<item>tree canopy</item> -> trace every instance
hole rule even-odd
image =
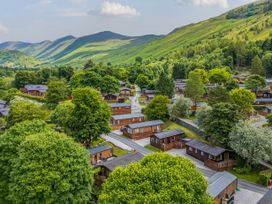
[[[191,108],[193,105],[193,101],[192,103],[191,99],[183,97],[178,97],[175,103],[169,107],[169,113],[172,119],[176,119],[180,117],[188,117],[190,113]]]
[[[232,79],[232,76],[230,72],[228,72],[226,68],[216,68],[211,70],[210,70],[208,75],[209,77],[209,79],[210,83],[217,84],[225,84]]]
[[[156,85],[156,92],[160,95],[168,96],[168,98],[172,98],[174,96],[175,92],[175,84],[173,79],[168,75],[166,71],[163,71],[160,75],[158,81]]]
[[[202,79],[200,73],[194,72],[190,72],[189,75],[189,77],[186,83],[185,96],[192,99],[195,103],[205,94],[205,87],[202,81]]]
[[[256,93],[260,90],[266,87],[267,83],[265,79],[265,78],[261,77],[263,76],[257,75],[251,75],[246,79],[245,83],[245,87],[248,89],[252,90]]]
[[[62,80],[57,80],[59,81],[52,81],[48,84],[47,97],[46,95],[48,103],[55,104],[56,104],[62,100],[65,100],[63,99],[67,98],[68,92],[68,88],[66,82]]]

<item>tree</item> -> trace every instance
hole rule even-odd
[[[229,100],[229,95],[227,90],[224,86],[220,85],[217,86],[209,91],[208,94],[208,101],[209,105],[214,105],[221,102],[228,102]]]
[[[265,74],[264,68],[263,67],[262,62],[259,56],[257,55],[252,59],[251,66],[251,72],[252,74],[256,74],[262,76],[266,75]]]
[[[189,77],[186,83],[185,96],[192,99],[196,105],[197,100],[198,100],[203,97],[203,96],[205,93],[205,88],[200,75],[199,73],[191,72],[189,73]]]
[[[46,68],[42,68],[44,69],[39,70],[36,75],[38,76],[36,76],[37,78],[37,82],[40,83],[44,83],[48,82],[49,79],[52,75],[52,69]]]
[[[209,77],[209,79],[210,83],[223,85],[229,82],[232,78],[232,77],[231,73],[228,72],[226,68],[216,68],[211,70],[210,70],[208,75]]]
[[[129,203],[154,203],[193,203],[212,204],[213,202],[210,197],[206,192],[207,188],[207,182],[200,172],[190,160],[182,157],[175,157],[168,154],[157,153],[146,156],[138,163],[133,163],[126,167],[127,168],[120,167],[114,170],[110,175],[103,187],[102,192],[99,197],[99,203]]]
[[[120,91],[120,84],[119,79],[118,81],[115,77],[107,75],[102,78],[101,90],[102,93],[111,94],[119,93]]]
[[[140,74],[137,76],[136,82],[135,80],[135,84],[136,84],[142,89],[147,88],[148,85],[150,81],[148,77],[146,75]]]
[[[270,52],[268,53],[267,53],[263,56],[262,61],[263,66],[265,70],[267,78],[268,77],[272,77],[272,53]]]
[[[239,88],[239,83],[237,79],[234,79],[230,80],[228,83],[227,81],[226,87],[227,91],[231,91],[232,89]]]
[[[95,67],[95,63],[91,60],[93,59],[89,59],[85,65],[84,64],[84,69],[93,68]]]
[[[12,203],[86,203],[90,200],[93,180],[92,169],[89,162],[89,154],[84,148],[65,135],[55,132],[48,132],[46,133],[37,133],[26,137],[24,142],[19,145],[18,150],[18,157],[12,162],[11,181],[9,187],[9,198]]]
[[[10,111],[8,116],[7,119],[8,125],[11,126],[16,123],[28,120],[42,119],[42,120],[46,119],[47,115],[47,112],[39,105],[35,103],[23,100],[15,100],[17,101],[13,101],[10,107]]]
[[[5,119],[4,118],[0,118],[0,133],[1,131],[1,130],[5,128],[7,125],[7,123]]]
[[[203,84],[207,85],[209,82],[208,74],[204,69],[200,68],[194,70],[191,72],[199,74],[203,83]]]
[[[47,97],[46,95],[47,101],[47,102],[52,104],[56,104],[61,101],[67,98],[68,92],[68,88],[65,82],[66,81],[60,80],[58,81],[52,81],[48,84]]]
[[[175,103],[169,107],[169,113],[172,119],[176,119],[180,117],[188,117],[190,113],[191,108],[193,104],[194,103],[190,100],[192,99],[182,97],[178,97]]]
[[[230,140],[229,144],[232,149],[240,156],[247,161],[247,164],[257,164],[261,161],[271,161],[272,157],[272,148],[271,150],[272,142],[272,133],[271,129],[267,128],[258,128],[254,127],[249,123],[251,122],[243,121],[238,122],[236,125],[230,133],[229,136]]]
[[[162,96],[158,95],[160,96],[155,96],[146,107],[144,110],[144,114],[147,116],[148,120],[163,120],[165,121],[169,119],[168,105],[170,102],[170,101],[167,96]]]
[[[74,69],[71,67],[59,67],[58,70],[58,76],[59,78],[63,78],[67,80],[68,81],[69,81],[71,77],[72,77],[74,73]]]
[[[246,88],[251,90],[255,92],[257,96],[259,90],[260,90],[266,87],[267,83],[265,79],[262,76],[258,75],[251,75],[246,79],[245,84],[245,86]]]
[[[177,79],[186,79],[187,77],[187,68],[185,63],[181,62],[177,62],[175,63],[174,63],[173,67],[172,78],[176,80]]]
[[[37,83],[37,77],[34,72],[24,71],[18,71],[15,76],[15,84],[16,88],[21,88],[28,84],[29,84]]]
[[[205,121],[204,122],[203,128],[206,134],[214,143],[223,145],[227,147],[229,143],[229,138],[228,136],[232,129],[235,125],[242,117],[238,107],[236,105],[227,103],[219,103],[215,105],[214,105],[212,110],[208,115]]]
[[[7,198],[7,197],[9,193],[9,185],[11,182],[11,177],[10,172],[11,174],[12,169],[11,165],[15,159],[19,156],[17,151],[20,145],[24,140],[26,136],[41,132],[45,132],[52,131],[46,124],[45,122],[38,120],[35,120],[31,121],[25,121],[21,123],[17,123],[13,126],[5,131],[3,135],[0,135],[0,203],[8,203]]]
[[[196,119],[197,123],[200,128],[204,128],[205,126],[205,122],[207,121],[208,117],[212,110],[212,107],[205,103],[196,111]]]
[[[69,122],[69,127],[72,132],[72,136],[80,142],[88,146],[89,146],[101,136],[102,134],[110,132],[110,126],[109,122],[111,117],[110,109],[108,104],[102,100],[101,94],[96,90],[87,87],[85,88],[78,88],[74,90],[72,94],[73,98],[72,102],[74,103],[75,107],[72,113],[71,118]]]
[[[168,98],[172,98],[174,96],[175,92],[175,85],[174,80],[166,73],[168,72],[163,71],[160,75],[155,89],[158,94],[161,95],[168,96]]]
[[[252,106],[255,102],[256,101],[256,97],[255,94],[250,91],[245,89],[240,89],[241,88],[237,89],[233,89],[229,94],[231,102],[239,106],[240,111],[246,115],[251,113],[253,109],[253,106]]]

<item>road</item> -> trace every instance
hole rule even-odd
[[[131,98],[132,112],[135,113],[141,113],[142,111],[142,107],[139,103],[139,101],[138,101],[141,95],[141,91],[139,87],[135,85],[135,89],[136,91],[135,96],[131,97],[130,100]]]
[[[144,155],[150,154],[154,152],[137,144],[137,143],[131,140],[121,136],[115,133],[110,133],[108,136],[113,138],[126,145],[129,146]],[[238,187],[251,191],[258,193],[265,194],[268,190],[268,189],[262,186],[239,180],[238,183]],[[208,178],[215,174],[216,172],[212,170],[197,167],[202,172],[204,176]]]

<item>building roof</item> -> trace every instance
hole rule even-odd
[[[155,94],[155,90],[144,90],[144,93],[147,94]]]
[[[94,155],[101,152],[112,149],[112,146],[105,144],[107,145],[99,146],[92,148],[88,149],[88,150],[90,154],[90,155]]]
[[[144,117],[144,115],[139,113],[134,113],[132,114],[117,115],[114,115],[113,114],[112,119],[117,120],[130,119],[135,118]]]
[[[257,204],[271,204],[272,202],[272,189],[270,190],[259,200]]]
[[[257,97],[256,102],[272,102],[272,98],[258,98]]]
[[[5,116],[7,116],[9,114],[10,108],[7,107],[5,108],[0,109],[0,115]]]
[[[6,105],[7,103],[7,101],[1,100],[0,101],[0,105]]]
[[[120,81],[120,85],[126,85],[126,82],[122,81]]]
[[[33,91],[46,92],[48,90],[48,86],[44,85],[39,85],[31,84],[27,84],[29,85],[25,85],[25,87],[23,87],[29,91]]]
[[[122,166],[120,167],[125,167],[131,163],[140,161],[143,157],[142,153],[134,152],[133,153],[129,153],[125,155],[118,157],[112,160],[101,163],[99,166],[103,166],[112,171],[117,167]]]
[[[134,129],[141,128],[150,126],[163,125],[164,123],[164,122],[160,120],[156,120],[152,121],[144,122],[132,124],[127,125],[127,127],[132,128],[130,129]]]
[[[213,156],[218,156],[224,152],[227,151],[223,148],[215,146],[211,146],[200,141],[196,139],[195,139],[191,141],[186,144],[187,146],[192,147],[196,149],[200,150]]]
[[[131,89],[126,87],[122,87],[121,90],[121,91],[126,90],[131,91]]]
[[[228,172],[224,171],[225,172],[219,172],[215,174],[211,177],[208,180],[208,187],[207,191],[211,196],[213,198],[217,197],[221,192],[222,192],[231,184],[237,179],[237,177]]]
[[[110,106],[111,108],[124,107],[131,107],[131,104],[125,103],[111,103]]]
[[[156,133],[155,136],[156,137],[160,139],[164,139],[170,137],[184,134],[184,132],[182,130],[178,129],[174,130],[172,130],[164,132]]]

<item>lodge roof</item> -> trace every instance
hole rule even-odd
[[[259,200],[257,204],[271,204],[272,200],[272,189],[270,190]]]
[[[187,146],[200,150],[213,156],[218,156],[226,151],[224,148],[219,147],[215,146],[211,146],[200,141],[196,139],[195,139],[191,141],[186,144]]]
[[[130,124],[126,126],[130,128],[132,129],[134,129],[141,128],[151,126],[163,125],[164,123],[163,121],[159,120],[153,120],[155,121],[150,121],[138,123]]]
[[[112,146],[111,146],[107,144],[106,145],[100,146],[99,146],[92,148],[88,149],[88,150],[90,154],[90,155],[94,155],[101,152],[112,149]]]
[[[122,86],[121,91],[126,90],[131,91],[131,89],[127,87],[123,87]]]
[[[155,94],[155,90],[149,90],[145,89],[142,91],[146,94]]]
[[[257,97],[256,102],[272,102],[272,98],[258,98]]]
[[[184,134],[184,132],[182,130],[178,129],[174,130],[172,130],[165,132],[156,133],[155,136],[156,137],[159,139],[164,139],[170,137]]]
[[[125,103],[112,103],[110,104],[111,108],[124,107],[131,107],[131,104]]]
[[[130,119],[135,118],[144,117],[144,115],[139,113],[134,113],[132,114],[117,115],[114,115],[113,114],[112,119],[117,120]]]
[[[237,179],[237,177],[228,172],[224,171],[225,172],[219,172],[215,174],[211,177],[208,180],[208,187],[207,191],[211,196],[213,198],[217,197],[221,192],[222,192],[231,184]]]
[[[1,100],[0,101],[0,105],[6,105],[7,103],[7,101]]]
[[[99,166],[103,166],[112,171],[117,167],[122,166],[120,167],[125,167],[131,163],[140,161],[143,157],[142,153],[134,152],[133,153],[129,153],[125,155],[118,157],[109,161],[104,162],[99,165]]]
[[[24,88],[28,90],[29,91],[33,91],[46,92],[48,90],[48,86],[44,85],[29,84],[27,86],[26,84]]]

